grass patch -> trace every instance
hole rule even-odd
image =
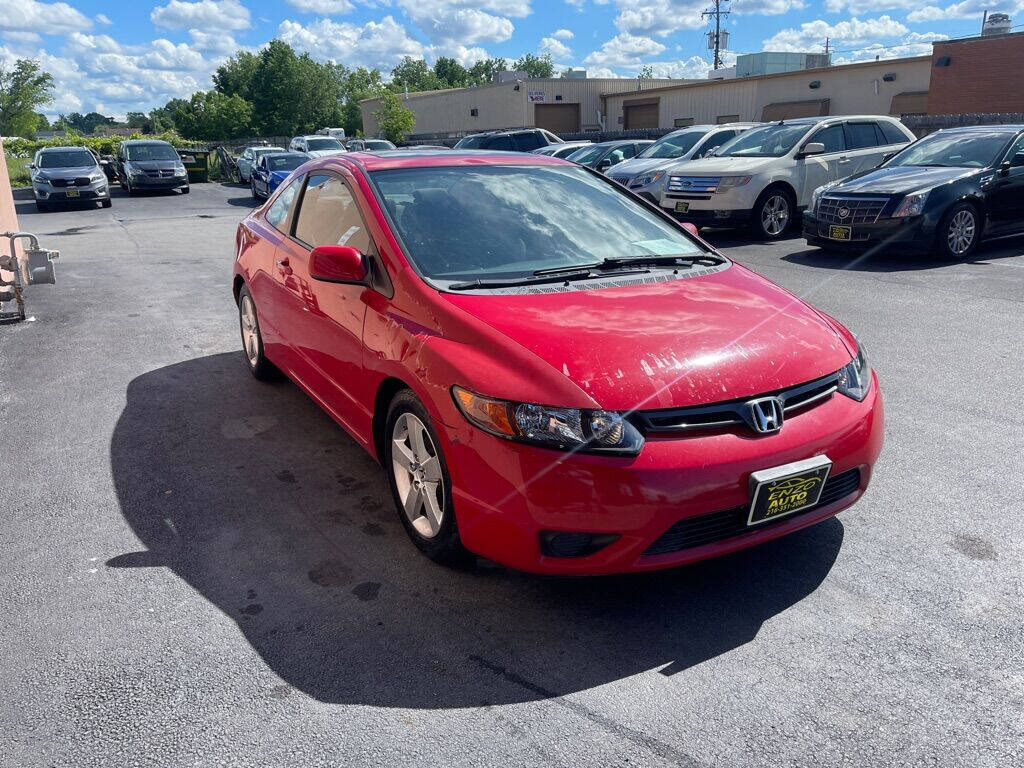
[[[28,166],[32,158],[21,158],[5,157],[11,185],[12,187],[29,186],[31,182]]]

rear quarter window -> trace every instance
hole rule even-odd
[[[887,121],[880,121],[879,125],[887,144],[906,143],[911,140],[893,124]]]

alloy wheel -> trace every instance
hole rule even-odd
[[[955,255],[962,255],[968,252],[973,245],[976,233],[976,220],[972,211],[965,209],[957,212],[951,220],[947,232],[947,243],[950,252]]]
[[[240,321],[244,350],[250,365],[255,368],[259,359],[259,332],[254,305],[249,295],[243,295],[240,304]]]
[[[436,536],[440,530],[444,518],[445,488],[438,452],[424,423],[414,413],[405,412],[396,420],[392,432],[392,470],[397,491],[404,513],[411,524],[420,535],[428,539]]]
[[[784,231],[788,224],[789,216],[789,202],[782,194],[774,194],[766,200],[761,210],[761,222],[764,232],[772,237]]]

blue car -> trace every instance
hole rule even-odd
[[[311,158],[302,153],[281,151],[261,155],[252,169],[250,176],[250,183],[253,199],[266,199],[289,175],[292,171]]]

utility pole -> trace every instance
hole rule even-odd
[[[826,37],[825,48],[824,52],[826,57],[826,61],[831,61],[829,60],[830,52],[830,37]]]
[[[713,17],[715,25],[713,33],[709,32],[709,48],[713,48],[714,52],[713,63],[713,69],[717,70],[722,67],[721,52],[722,42],[721,20],[723,16],[731,15],[729,10],[722,10],[722,6],[730,0],[714,0],[714,8],[705,10],[702,14],[702,18]],[[711,39],[713,35],[713,46]]]

